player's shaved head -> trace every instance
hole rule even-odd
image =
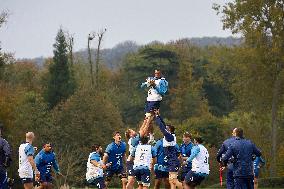
[[[240,138],[243,138],[243,129],[241,128],[236,128],[236,129],[235,133],[236,131],[236,136]]]
[[[33,132],[27,132],[26,135],[26,139],[32,140],[32,138],[33,140],[35,136]]]
[[[234,128],[232,132],[232,136],[236,136],[236,132],[238,128]]]

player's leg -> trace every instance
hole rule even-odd
[[[105,177],[105,184],[107,188],[114,174],[114,172],[110,170],[106,170]]]
[[[228,164],[226,176],[226,181],[227,189],[234,189],[234,183],[233,170],[233,166],[231,163],[229,166]]]
[[[157,179],[156,177],[154,185],[154,189],[160,189],[161,183],[162,183],[162,179]]]
[[[127,181],[128,183],[127,179],[127,175],[123,168],[118,172],[120,173],[118,173],[120,180],[121,178],[122,185],[122,189],[126,189]]]
[[[258,181],[259,173],[259,169],[254,169],[254,189],[258,189]]]
[[[175,189],[177,187],[178,189],[182,189],[183,187],[181,182],[179,182],[177,176],[178,176],[178,172],[169,172],[169,181],[171,189]]]
[[[24,189],[32,189],[33,187],[33,183],[24,183]]]
[[[167,178],[163,178],[163,181],[165,189],[170,189],[170,185],[168,175]]]
[[[148,189],[150,185],[150,173],[151,175],[150,170],[144,169],[142,169],[141,172],[141,180],[143,185],[143,189]]]
[[[24,189],[32,189],[33,187],[33,178],[21,178],[22,183],[24,187]]]
[[[143,186],[141,176],[141,172],[138,168],[138,170],[134,170],[134,174],[138,184],[138,189],[143,189]]]
[[[126,164],[128,177],[128,181],[126,187],[128,189],[132,189],[134,188],[135,178],[133,167],[133,162],[131,161],[127,161]]]

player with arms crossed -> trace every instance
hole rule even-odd
[[[198,185],[200,185],[203,180],[209,175],[209,154],[207,149],[202,145],[203,141],[201,137],[196,137],[194,140],[194,145],[191,151],[191,155],[190,156],[186,161],[188,162],[192,162],[192,169],[186,174],[184,182],[184,188],[187,189],[193,189]]]
[[[106,189],[105,181],[103,173],[103,170],[107,168],[110,165],[108,164],[104,165],[101,159],[102,152],[102,148],[101,145],[95,144],[92,147],[92,151],[89,155],[87,163],[87,168],[86,179],[89,184],[93,186],[95,186],[99,189]]]

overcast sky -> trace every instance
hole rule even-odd
[[[229,31],[223,31],[220,19],[212,8],[212,3],[224,4],[225,0],[124,0],[0,0],[0,10],[9,10],[10,14],[7,24],[0,28],[0,38],[2,51],[15,53],[15,58],[30,58],[42,56],[51,56],[56,34],[61,25],[69,33],[74,34],[75,42],[74,47],[76,51],[87,47],[87,35],[92,31],[98,31],[103,28],[107,28],[107,32],[104,39],[103,48],[110,48],[121,42],[127,40],[131,40],[135,41],[139,44],[145,44],[154,40],[165,42],[187,37],[194,37],[215,36],[224,37],[232,35]],[[96,45],[95,41],[92,46]]]

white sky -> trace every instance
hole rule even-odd
[[[145,44],[154,40],[165,42],[187,37],[196,37],[213,36],[224,37],[232,35],[229,31],[223,31],[220,19],[212,8],[213,3],[223,4],[229,1],[221,0],[121,0],[0,0],[0,10],[9,10],[10,14],[7,24],[0,28],[0,38],[2,51],[15,53],[15,58],[30,58],[42,56],[51,56],[56,34],[61,25],[65,30],[74,35],[74,50],[86,48],[87,44],[87,34],[93,31],[98,31],[103,28],[108,28],[104,40],[102,48],[108,48],[112,47],[118,43],[127,40],[131,40],[135,41],[139,44]],[[91,46],[96,47],[95,42]]]

